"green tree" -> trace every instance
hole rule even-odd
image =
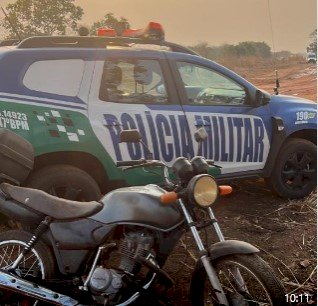
[[[211,48],[208,44],[207,42],[201,42],[196,45],[192,47],[189,48],[193,49],[196,52],[200,54],[202,56],[206,58],[210,58]]]
[[[81,7],[74,4],[75,0],[17,0],[15,3],[7,5],[6,10],[11,21],[17,29],[21,37],[25,38],[36,35],[65,35],[68,28],[77,31],[77,24],[83,14],[83,10]],[[8,21],[4,18],[2,25],[9,33],[8,39],[16,36]]]
[[[317,56],[317,29],[316,29],[310,34],[310,39],[311,37],[312,41],[307,48],[307,52],[314,52]]]
[[[6,32],[4,28],[0,26],[0,41],[4,40],[7,35],[6,36]]]
[[[90,34],[92,35],[96,35],[98,29],[101,28],[106,28],[117,29],[119,25],[124,27],[128,29],[129,27],[130,29],[130,24],[126,18],[122,17],[119,18],[115,17],[113,13],[107,13],[102,20],[95,22],[92,26],[90,30]]]
[[[235,47],[237,50],[237,54],[240,56],[256,56],[264,58],[269,58],[271,55],[271,50],[269,46],[264,42],[244,41],[245,42],[241,42],[237,45]]]
[[[236,45],[228,44],[224,44],[218,47],[220,52],[219,53],[221,57],[235,57],[239,56],[238,51],[238,49]]]

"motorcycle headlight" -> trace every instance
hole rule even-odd
[[[190,181],[188,185],[188,195],[190,199],[191,200],[197,204],[202,207],[208,207],[214,203],[218,197],[219,191],[219,190],[218,186],[216,182],[211,176],[206,174],[201,174],[203,175],[197,175],[193,177]]]

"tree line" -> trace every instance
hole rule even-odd
[[[220,46],[212,46],[205,42],[200,43],[189,47],[206,58],[215,59],[222,57],[240,57],[253,56],[265,58],[270,58],[272,55],[270,46],[264,42],[246,41],[239,43],[235,45],[231,44],[224,44]]]
[[[6,6],[5,11],[8,17],[3,16],[0,20],[0,39],[13,39],[17,38],[16,30],[18,32],[21,38],[26,38],[32,36],[43,35],[47,36],[56,35],[62,35],[73,34],[78,31],[79,27],[81,26],[80,22],[84,13],[83,9],[79,6],[75,4],[75,0],[18,0],[13,3]],[[113,13],[107,13],[102,20],[97,21],[90,26],[89,29],[90,34],[95,35],[98,28],[102,27],[113,28],[119,23],[124,23],[127,28],[130,28],[130,24],[126,18],[121,17],[117,18]]]
[[[16,0],[15,2],[7,5],[5,9],[8,18],[0,18],[0,40],[17,38],[16,29],[21,38],[25,38],[37,35],[59,35],[74,34],[80,26],[80,22],[84,13],[83,9],[79,6],[75,4],[75,0]],[[220,46],[211,46],[206,41],[189,47],[206,58],[216,59],[222,57],[238,57],[255,56],[265,58],[270,58],[272,54],[270,46],[264,42],[244,41],[235,45],[231,44],[224,44]],[[103,19],[95,22],[90,26],[88,30],[91,35],[96,35],[97,29],[102,27],[111,28],[115,28],[119,23],[124,24],[126,28],[132,27],[126,18],[122,17],[117,18],[113,13],[106,13]],[[312,41],[307,48],[307,52],[310,51],[317,52],[317,29],[309,35]],[[285,55],[290,51],[283,51]]]

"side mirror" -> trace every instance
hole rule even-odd
[[[262,90],[257,89],[255,95],[255,106],[266,105],[268,102],[269,104],[270,99],[270,95],[266,93],[261,91]]]
[[[207,139],[208,135],[204,127],[202,127],[198,129],[194,134],[195,140],[196,142],[200,142],[206,139]]]
[[[133,143],[136,142],[140,142],[142,137],[141,136],[138,130],[122,130],[120,134],[120,142],[124,142],[128,143],[129,142]]]

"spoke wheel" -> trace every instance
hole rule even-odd
[[[230,261],[224,261],[217,265],[218,275],[224,291],[231,305],[250,306],[258,305],[267,306],[271,306],[273,305],[270,299],[270,296],[263,284],[252,271],[237,261],[232,260]],[[219,304],[214,294],[210,284],[207,280],[205,283],[204,306],[217,305]],[[243,284],[236,274],[238,270],[244,281]]]
[[[30,253],[26,255],[18,266],[16,270],[17,275],[23,278],[33,277],[38,278],[44,279],[44,267],[43,263],[36,250],[32,249]],[[15,240],[9,240],[0,242],[0,268],[5,270],[9,268],[14,262],[18,256],[23,250],[27,243],[21,241]]]
[[[41,242],[38,242],[36,246],[24,257],[16,269],[15,272],[17,276],[32,281],[51,278],[54,272],[54,261],[49,248]],[[32,236],[31,234],[23,231],[13,230],[0,233],[0,268],[6,270],[13,264]],[[35,300],[28,298],[10,291],[0,291],[0,305],[11,306],[34,306]]]
[[[226,297],[230,306],[274,306],[278,305],[283,306],[287,305],[285,299],[285,292],[283,287],[269,266],[261,258],[254,254],[246,254],[242,255],[231,255],[217,259],[213,264]],[[208,278],[204,268],[202,266],[199,271],[192,280],[191,289],[191,295],[192,305],[199,306],[218,306],[220,305]]]

